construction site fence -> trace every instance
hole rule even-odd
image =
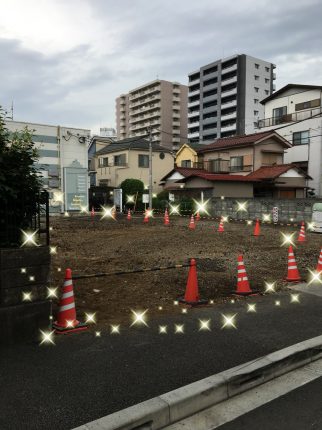
[[[263,219],[264,215],[270,215],[271,219],[273,218],[273,214],[274,208],[278,208],[277,211],[278,217],[277,222],[282,222],[287,223],[292,222],[311,221],[312,217],[312,208],[315,203],[322,203],[322,199],[276,199],[242,198],[238,199],[234,198],[211,198],[208,211],[212,217],[219,217],[223,215],[227,216],[231,219],[236,220]]]

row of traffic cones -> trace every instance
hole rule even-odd
[[[55,333],[62,334],[86,330],[87,325],[77,320],[75,304],[71,269],[66,269],[62,295],[59,305],[59,309],[57,319],[53,324]],[[198,285],[196,260],[191,258],[185,293],[184,297],[179,298],[179,302],[193,306],[198,305],[207,304],[208,300],[200,298]],[[239,255],[237,262],[238,266],[237,271],[237,284],[236,289],[233,293],[237,295],[247,296],[248,295],[257,294],[258,291],[251,289],[243,259],[243,255]],[[300,282],[301,278],[297,266],[292,246],[289,246],[288,253],[288,267],[286,281],[291,282]],[[322,274],[322,250],[321,248],[315,273]]]

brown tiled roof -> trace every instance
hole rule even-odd
[[[220,181],[239,182],[257,182],[257,178],[250,178],[249,175],[245,176],[241,175],[219,174],[209,173],[207,171],[203,171],[198,173],[194,173],[188,176],[184,179],[181,180],[184,181],[192,177],[198,177],[211,181]]]
[[[266,137],[273,135],[280,139],[285,141],[285,146],[292,146],[290,145],[286,145],[287,141],[283,137],[279,135],[273,130],[268,131],[256,133],[240,136],[234,136],[225,138],[221,138],[217,139],[213,144],[205,145],[205,148],[197,151],[201,153],[223,148],[238,146],[245,146],[252,145]]]
[[[204,172],[204,170],[203,169],[191,168],[187,168],[177,167],[172,170],[160,180],[163,181],[165,180],[174,173],[177,172],[183,175],[184,177],[191,176],[191,174],[200,172]]]
[[[261,167],[248,175],[246,176],[249,178],[262,180],[267,179],[274,179],[291,169],[295,169],[298,171],[300,170],[293,164],[282,164],[284,165],[265,166]],[[302,172],[305,177],[305,172]]]

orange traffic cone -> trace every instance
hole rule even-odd
[[[222,216],[221,218],[218,229],[217,231],[220,232],[224,232],[224,224]]]
[[[200,219],[200,215],[199,211],[197,211],[196,216],[196,221],[199,221]]]
[[[167,208],[166,207],[164,218],[164,224],[165,226],[169,226],[170,224],[169,216]]]
[[[130,221],[132,219],[131,214],[130,208],[129,210],[128,208],[127,219],[128,220]]]
[[[146,223],[150,222],[149,221],[149,210],[148,208],[145,212],[144,218],[143,222]]]
[[[256,236],[260,236],[260,224],[258,219],[256,219],[256,223],[254,229],[253,235]]]
[[[321,248],[319,257],[317,266],[316,268],[316,272],[318,273],[322,272],[322,248]]]
[[[301,277],[300,277],[295,258],[292,246],[290,244],[288,251],[288,271],[286,279],[286,281],[294,282],[298,282],[301,281]]]
[[[93,207],[92,205],[91,213],[91,217],[94,217],[95,215],[94,205]]]
[[[115,220],[116,218],[116,208],[113,206],[111,210],[111,214],[113,219]]]
[[[255,292],[251,290],[248,279],[246,271],[243,260],[243,256],[239,254],[238,259],[238,268],[237,273],[238,271],[237,278],[237,288],[234,294],[241,295],[249,295],[255,293]]]
[[[207,304],[209,300],[201,299],[200,299],[199,295],[197,275],[196,262],[195,258],[190,260],[190,265],[188,277],[185,294],[184,298],[179,298],[178,301],[185,304],[192,305]]]
[[[190,219],[189,228],[191,230],[195,230],[195,225],[196,227],[195,223],[193,214],[192,214]]]
[[[71,332],[79,331],[87,329],[87,325],[79,322],[76,318],[76,312],[74,299],[72,278],[71,269],[66,269],[62,296],[60,300],[58,313],[57,317],[57,321],[53,322],[53,327],[56,333],[61,334],[59,333],[65,334]]]
[[[299,235],[297,241],[300,242],[304,242],[306,241],[305,232],[305,226],[304,221],[302,221],[300,230]]]

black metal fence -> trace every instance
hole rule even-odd
[[[42,191],[41,193],[34,195],[31,199],[29,195],[27,199],[23,197],[19,200],[13,198],[11,201],[5,200],[0,198],[0,248],[11,248],[21,246],[25,239],[24,238],[23,231],[24,231],[30,234],[36,232],[33,237],[33,240],[40,245],[49,245],[50,241],[49,228],[49,196],[47,191]]]

